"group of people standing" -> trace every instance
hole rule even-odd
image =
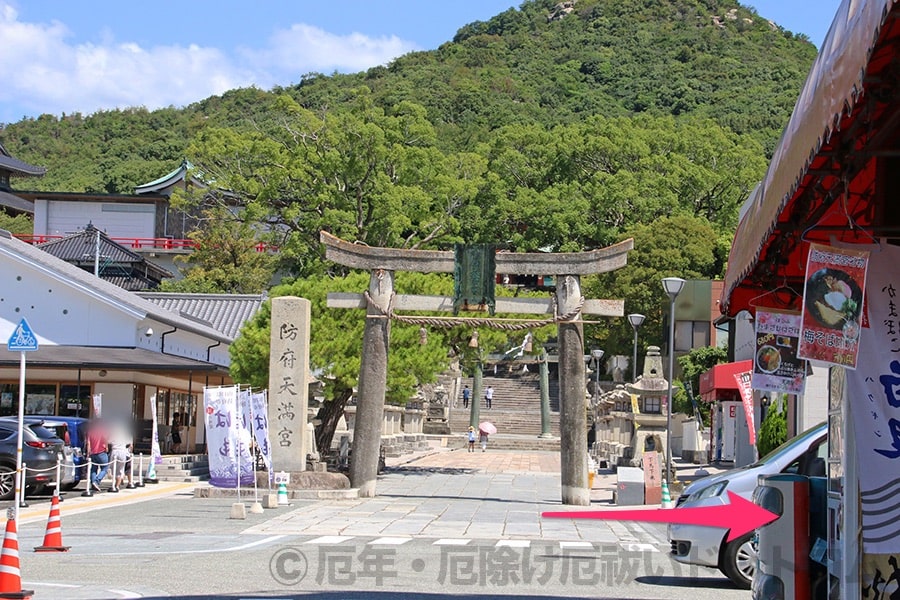
[[[468,452],[475,452],[476,432],[474,426],[469,426],[468,431]],[[486,451],[488,439],[488,433],[482,430],[478,430],[478,439],[481,445],[482,452]]]
[[[91,460],[90,487],[93,491],[102,492],[100,484],[108,474],[111,464],[114,468],[113,477],[114,484],[109,491],[118,492],[127,476],[129,486],[132,485],[131,463],[132,455],[132,438],[126,426],[120,425],[108,426],[106,422],[98,419],[91,423],[87,431],[86,442],[87,451]]]
[[[492,404],[494,391],[492,386],[488,385],[484,392],[485,405],[487,409],[492,409]],[[471,389],[465,384],[462,394],[464,408],[468,408],[471,397]]]

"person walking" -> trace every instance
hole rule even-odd
[[[485,397],[486,409],[492,409],[492,403],[494,391],[492,386],[488,385],[485,391]]]
[[[96,419],[91,425],[86,438],[86,445],[92,464],[89,484],[93,490],[98,492],[102,491],[100,487],[100,483],[105,477],[109,469],[108,438],[105,425]]]
[[[124,425],[119,425],[114,428],[110,440],[111,457],[114,467],[113,477],[114,481],[114,485],[111,491],[119,491],[124,479],[130,458],[131,438]]]
[[[465,385],[462,394],[464,408],[468,408],[469,403],[471,396],[471,391],[467,385]]]
[[[482,452],[486,451],[488,440],[488,433],[483,430],[479,430],[480,437],[479,435]]]
[[[475,452],[475,444],[476,438],[475,429],[473,426],[469,426],[468,431],[468,452]]]

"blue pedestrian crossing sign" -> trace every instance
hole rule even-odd
[[[25,318],[23,318],[13,332],[8,341],[7,347],[9,351],[33,351],[38,350],[38,342],[36,336]]]

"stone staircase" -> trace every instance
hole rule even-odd
[[[483,378],[483,389],[490,385],[495,389],[490,411],[485,407],[483,398],[474,399],[480,402],[479,421],[491,421],[498,428],[498,434],[529,435],[537,436],[541,433],[540,376],[536,373],[503,373],[502,369],[496,376],[486,374]],[[558,380],[552,376],[549,381],[550,417],[550,432],[554,437],[559,437],[559,391]],[[450,428],[452,433],[462,433],[468,429],[470,412],[462,407],[462,399],[457,397],[455,405],[450,411]],[[468,385],[471,390],[474,386],[471,378],[462,378],[461,385]]]
[[[207,454],[190,454],[188,455],[163,455],[161,464],[156,465],[156,473],[158,481],[175,482],[196,482],[209,480],[209,463]]]

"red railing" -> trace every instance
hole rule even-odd
[[[184,251],[193,251],[199,247],[198,243],[189,239],[161,238],[142,238],[108,237],[113,241],[122,246],[137,250]],[[61,239],[66,236],[55,235],[13,234],[16,238],[33,245],[40,244],[51,241]],[[265,252],[277,250],[276,248],[260,242],[256,247],[256,252]]]

